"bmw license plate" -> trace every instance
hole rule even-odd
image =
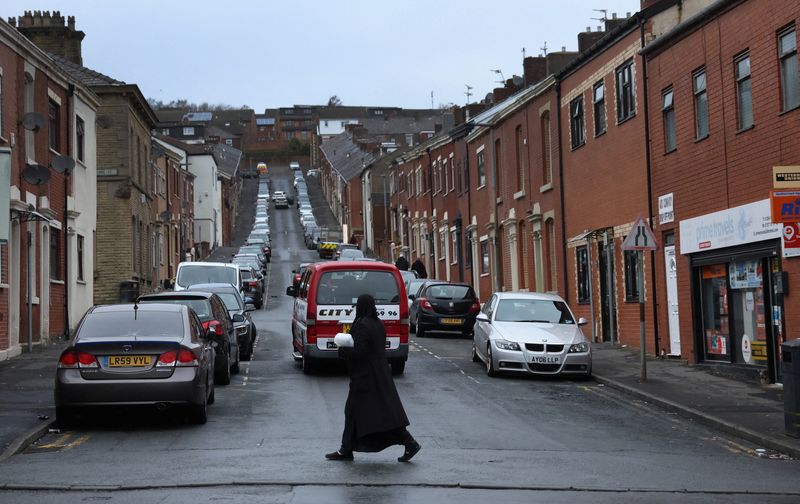
[[[439,321],[444,325],[460,325],[463,323],[463,319],[455,318],[443,318]]]
[[[151,362],[151,356],[147,355],[113,355],[107,357],[108,367],[143,367],[150,366]]]
[[[560,364],[560,357],[554,356],[534,356],[531,358],[531,362],[537,364]]]

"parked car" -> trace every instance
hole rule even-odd
[[[226,284],[202,284],[193,286],[190,290],[195,291],[212,292],[218,295],[222,299],[232,319],[240,320],[239,315],[244,319],[236,324],[238,342],[241,350],[242,360],[248,361],[251,360],[255,339],[257,335],[257,331],[255,325],[251,319],[250,312],[256,309],[251,297],[244,299],[239,291]]]
[[[307,172],[307,176],[312,177],[318,177],[320,173],[321,172],[317,169],[309,169]]]
[[[470,285],[463,283],[426,282],[413,301],[409,316],[411,330],[416,332],[418,338],[425,337],[431,331],[456,331],[465,336],[471,335],[477,314],[480,310],[480,303],[474,291]]]
[[[338,255],[337,260],[341,261],[354,260],[361,259],[365,257],[364,253],[360,250],[356,249],[345,249]]]
[[[398,270],[394,265],[378,262],[341,261],[312,263],[302,275],[298,289],[289,285],[285,294],[295,297],[292,324],[292,341],[295,359],[301,362],[304,373],[313,373],[321,360],[338,360],[338,355],[334,337],[338,332],[347,332],[354,318],[356,300],[361,293],[369,292],[375,297],[379,318],[383,321],[387,337],[386,356],[394,374],[403,373],[408,356],[408,343],[407,304],[402,301],[405,296],[404,284]]]
[[[255,234],[251,233],[246,240],[243,247],[258,246],[266,257],[266,261],[269,262],[271,261],[271,246],[268,235],[262,234]]]
[[[544,374],[569,374],[590,377],[592,370],[592,352],[591,345],[582,332],[581,327],[587,323],[583,317],[576,321],[566,302],[559,296],[554,294],[519,292],[501,292],[493,294],[483,307],[477,319],[474,331],[472,354],[473,361],[485,363],[487,375],[494,376],[500,372]]]
[[[288,198],[285,196],[279,196],[272,199],[276,209],[286,209],[288,208],[290,203],[289,202]]]
[[[262,273],[266,273],[266,265],[263,263],[261,263],[256,254],[243,254],[241,255],[237,254],[232,258],[231,262],[238,267],[243,265],[251,267]],[[243,284],[242,292],[244,292],[244,282]]]
[[[153,406],[159,409],[170,407],[188,408],[192,420],[201,424],[207,421],[207,405],[214,403],[214,350],[197,315],[188,307],[181,305],[153,303],[98,306],[90,308],[79,323],[68,345],[58,359],[54,389],[54,399],[58,424],[67,425],[76,421],[76,414],[88,407],[118,405]]]
[[[341,254],[342,251],[347,249],[358,250],[358,246],[354,244],[344,243],[338,243],[337,246],[335,256],[338,258]]]
[[[411,293],[410,282],[417,279],[417,273],[412,270],[400,270],[401,275],[403,279],[406,289],[408,305],[410,310],[410,308],[413,302],[411,298]]]
[[[301,278],[303,274],[308,268],[311,263],[301,263],[297,269],[292,270],[292,286],[296,289],[299,285]]]
[[[290,169],[293,170],[300,170],[300,163],[295,161],[291,161],[289,165]]]
[[[205,262],[197,262],[185,261],[178,264],[174,286],[174,291],[179,291],[184,290],[192,285],[200,283],[225,283],[234,285],[237,289],[241,289],[241,277],[238,268],[234,265],[227,263]]]
[[[263,308],[264,288],[263,277],[257,269],[245,264],[239,264],[243,279],[243,296],[252,298],[254,302],[253,303],[257,309]]]
[[[192,309],[197,315],[215,350],[215,366],[214,381],[222,386],[230,383],[232,374],[237,374],[240,369],[240,352],[234,323],[219,296],[212,293],[181,291],[179,292],[165,292],[141,296],[137,299],[137,303],[161,303],[185,305]]]

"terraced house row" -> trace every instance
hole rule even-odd
[[[771,223],[769,201],[774,166],[800,165],[800,77],[797,59],[798,1],[782,1],[778,10],[770,0],[642,1],[641,11],[628,17],[608,20],[604,28],[579,34],[579,53],[558,52],[525,59],[523,85],[496,89],[492,103],[469,105],[458,112],[457,126],[409,149],[393,153],[386,167],[389,189],[371,191],[390,195],[388,215],[392,257],[423,258],[430,277],[471,283],[484,302],[495,291],[522,290],[557,291],[588,321],[592,340],[639,346],[639,277],[644,277],[647,352],[720,367],[723,371],[744,373],[767,382],[780,381],[779,343],[800,331],[800,304],[791,300],[800,294],[800,262],[781,224]],[[635,254],[620,247],[639,215],[653,227],[659,246],[657,252],[645,254],[644,269],[640,271]],[[371,166],[361,176],[368,181]]]

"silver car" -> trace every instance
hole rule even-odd
[[[473,361],[485,363],[487,375],[494,376],[500,372],[544,374],[571,374],[591,377],[592,365],[591,345],[579,328],[587,322],[582,317],[576,321],[565,301],[557,295],[552,294],[521,292],[494,293],[478,314],[474,330],[472,356]]]
[[[61,355],[57,367],[54,392],[57,419],[60,424],[68,424],[74,421],[76,413],[88,407],[121,405],[154,406],[158,409],[177,406],[187,408],[196,423],[205,423],[207,419],[207,406],[214,402],[214,350],[196,313],[186,305],[159,303],[94,306],[85,314],[68,346]]]

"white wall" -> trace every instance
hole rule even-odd
[[[372,174],[371,170],[366,170],[362,175],[362,212],[364,224],[364,243],[365,247],[374,251],[375,247],[373,228],[373,206],[371,201],[372,189]]]
[[[93,304],[94,270],[94,242],[97,219],[97,201],[96,178],[97,165],[96,128],[95,124],[96,112],[94,106],[84,101],[77,92],[73,102],[74,115],[70,118],[73,146],[72,151],[76,164],[71,176],[73,197],[68,197],[68,210],[79,213],[76,217],[68,219],[68,234],[69,260],[67,285],[69,290],[69,317],[70,329],[75,328],[81,317]],[[76,115],[84,121],[84,161],[77,160],[76,125]],[[78,279],[78,235],[83,236],[83,280]]]
[[[193,155],[189,154],[188,159],[190,172],[196,177],[194,181],[194,238],[196,242],[208,242],[212,248],[219,246],[221,242],[221,222],[221,204],[220,185],[217,180],[217,165],[212,155]]]
[[[318,125],[318,134],[323,137],[323,141],[344,132],[346,124],[359,124],[359,120],[354,118],[349,119],[345,118],[337,118],[335,119],[320,119]]]

